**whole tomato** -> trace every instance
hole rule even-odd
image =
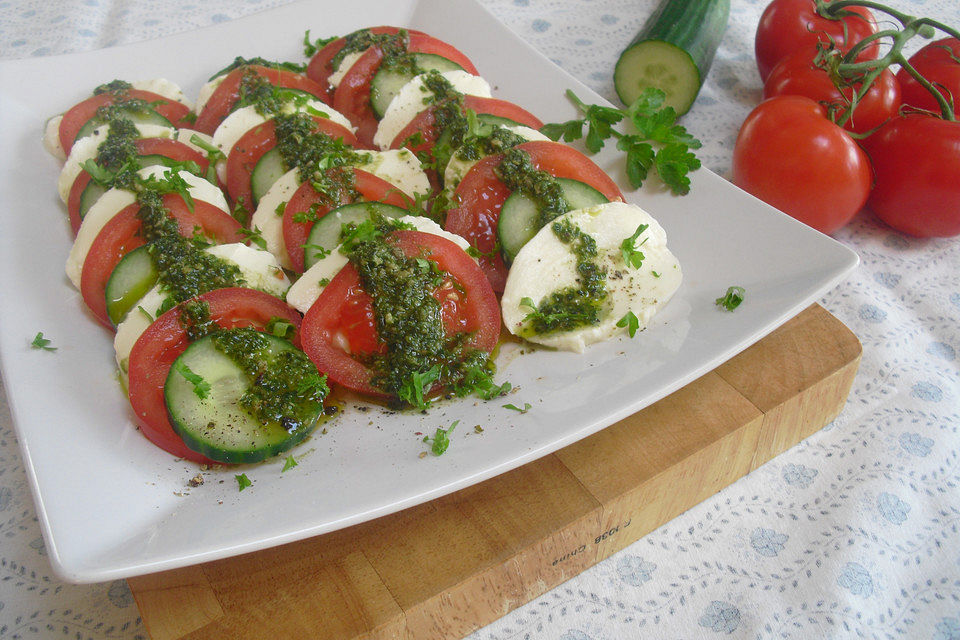
[[[789,54],[798,49],[810,50],[819,42],[827,43],[832,42],[844,53],[863,38],[878,31],[877,24],[870,10],[862,7],[850,7],[845,11],[849,14],[838,20],[824,18],[817,14],[815,0],[773,0],[763,12],[758,25],[755,42],[755,53],[761,78],[765,81],[776,63]],[[876,59],[879,54],[879,44],[873,43],[858,56],[859,60]]]
[[[960,100],[960,40],[953,38],[945,38],[926,45],[909,58],[908,62],[925,78],[935,85],[938,91],[954,104],[954,112],[957,113],[957,104]],[[933,95],[910,75],[905,69],[901,68],[896,77],[901,84],[903,104],[940,113],[940,107]]]
[[[868,157],[844,130],[827,119],[824,107],[806,97],[785,95],[771,98],[760,103],[747,117],[740,129],[733,152],[733,182],[748,192],[806,224],[826,234],[832,233],[847,223],[865,203],[870,192],[871,174]]]
[[[767,98],[779,95],[801,95],[825,105],[835,105],[838,118],[860,87],[859,83],[841,90],[834,84],[826,70],[817,66],[812,62],[816,52],[815,48],[798,50],[781,59],[774,67],[764,84],[763,97]],[[900,86],[895,75],[886,68],[876,79],[858,103],[852,115],[844,125],[845,129],[858,133],[863,133],[875,128],[898,113],[901,102]]]
[[[960,122],[950,121],[926,114],[906,114],[894,118],[862,142],[873,164],[876,183],[867,205],[885,222],[897,230],[919,237],[947,237],[960,234]]]

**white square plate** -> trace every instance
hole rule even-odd
[[[539,351],[524,355],[507,350],[498,357],[498,380],[509,380],[520,389],[506,399],[487,402],[468,400],[441,403],[426,416],[354,407],[294,452],[301,464],[281,474],[282,458],[259,465],[207,473],[203,487],[186,486],[198,469],[155,448],[132,427],[131,412],[115,376],[111,335],[91,319],[63,272],[71,236],[55,188],[59,164],[40,147],[44,120],[83,98],[96,85],[114,79],[171,78],[194,97],[205,78],[238,55],[300,61],[305,28],[315,37],[346,33],[366,25],[393,24],[424,30],[461,48],[491,82],[497,96],[517,102],[550,123],[576,116],[563,94],[570,87],[589,102],[603,100],[532,49],[471,0],[355,0],[347,4],[326,0],[298,3],[206,29],[139,44],[65,56],[0,62],[0,225],[0,348],[4,380],[51,561],[59,576],[74,582],[100,581],[163,570],[256,550],[337,529],[411,506],[486,479],[572,443],[636,411],[707,372],[774,329],[834,286],[857,262],[856,254],[754,199],[705,169],[694,173],[691,194],[679,198],[652,186],[627,195],[659,219],[686,274],[682,288],[649,329],[635,336],[595,346],[584,355]],[[460,420],[446,454],[421,458],[423,434]],[[719,310],[713,302],[732,284],[746,287],[746,301],[734,314]],[[626,186],[616,153],[599,155],[598,163]],[[54,342],[55,353],[29,348],[38,330]],[[233,475],[242,471],[254,482],[241,493]],[[502,407],[507,403],[533,405],[525,415]]]

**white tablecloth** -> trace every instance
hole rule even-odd
[[[861,367],[845,410],[834,423],[725,490],[588,571],[470,636],[475,639],[607,640],[621,638],[894,638],[960,640],[960,360],[960,240],[918,240],[895,233],[864,212],[834,237],[860,253],[862,266],[820,302],[856,332],[865,347]],[[47,561],[5,395],[0,390],[0,638],[146,638],[132,595],[123,581],[75,587],[56,580]],[[154,38],[228,20],[284,4],[288,0],[168,0],[162,4],[119,0],[4,0],[0,2],[0,58],[18,58],[81,51]],[[615,59],[650,11],[652,0],[481,0],[498,18],[579,79],[613,100],[611,73]],[[700,158],[715,172],[727,176],[737,128],[760,96],[761,85],[753,61],[753,34],[764,0],[734,0],[730,25],[704,89],[684,124],[705,143]],[[900,8],[960,26],[960,7],[955,0],[891,0]]]

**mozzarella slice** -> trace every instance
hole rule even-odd
[[[302,313],[306,313],[320,295],[328,282],[348,263],[348,259],[340,252],[338,248],[319,260],[309,269],[291,286],[286,298],[287,302]],[[432,220],[421,216],[402,216],[399,221],[413,226],[416,230],[440,236],[451,241],[466,251],[470,245],[464,238],[445,230]]]
[[[388,106],[383,118],[379,124],[373,142],[382,149],[389,148],[397,136],[412,119],[426,108],[434,94],[423,84],[423,75],[415,77],[403,86]],[[490,85],[482,78],[462,70],[446,71],[440,74],[450,82],[454,90],[466,95],[473,95],[481,97],[491,97]]]
[[[228,74],[223,74],[213,78],[204,84],[199,91],[195,107],[195,113],[200,115],[207,102],[216,90],[224,80]]]
[[[116,188],[112,188],[105,193],[89,209],[81,224],[66,263],[66,273],[73,284],[79,289],[83,265],[92,243],[106,224],[123,209],[137,201],[134,192]],[[205,180],[185,171],[179,171],[179,175],[188,185],[188,191],[193,199],[209,203],[229,213],[229,207],[221,191]],[[161,179],[171,172],[169,168],[161,166],[151,166],[140,170],[139,174],[144,177],[149,176]]]
[[[625,328],[617,327],[617,323],[631,310],[638,319],[640,329],[644,328],[659,309],[666,304],[681,284],[682,276],[679,263],[667,247],[665,230],[641,207],[620,202],[614,202],[569,212],[556,220],[565,219],[595,239],[598,252],[597,262],[607,271],[606,283],[607,297],[604,302],[600,322],[595,326],[537,335],[525,329],[525,318],[532,310],[520,301],[529,297],[538,306],[555,291],[578,286],[577,259],[568,245],[559,240],[550,225],[545,226],[519,252],[511,267],[501,302],[503,319],[508,330],[530,341],[557,349],[582,352],[587,345],[627,332]],[[634,243],[645,256],[641,267],[636,269],[626,263],[621,255],[621,243],[633,235],[641,224],[649,225]]]
[[[265,251],[255,249],[238,243],[211,246],[206,251],[238,266],[247,287],[260,290],[280,298],[284,297],[291,283],[272,255]],[[140,335],[147,329],[156,317],[167,296],[159,285],[149,291],[144,296],[125,318],[118,324],[114,342],[116,360],[122,374],[126,379],[129,354]]]
[[[95,129],[91,134],[75,142],[58,178],[58,192],[62,201],[66,204],[69,194],[74,182],[83,169],[83,165],[86,161],[97,157],[99,145],[106,140],[109,132],[109,125],[103,125]],[[140,137],[147,138],[155,137],[174,138],[177,134],[176,129],[160,125],[146,124],[136,124]]]
[[[480,159],[461,159],[455,151],[451,156],[444,170],[444,189],[451,194],[466,174]],[[505,128],[528,141],[549,141],[549,138],[536,130],[525,126],[510,126]]]
[[[338,67],[328,78],[328,84],[334,88],[338,87],[345,75],[366,51],[366,49],[362,51],[349,53],[343,57]]]
[[[428,178],[419,159],[406,148],[396,150],[372,151],[361,151],[369,159],[356,165],[356,168],[369,172],[394,185],[412,200],[415,200],[417,194],[428,194],[431,188]]]
[[[66,154],[61,144],[59,134],[60,126],[64,116],[61,114],[49,118],[46,123],[42,140],[44,148],[52,155],[59,160],[66,161]]]

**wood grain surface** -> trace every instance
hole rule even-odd
[[[738,356],[653,405],[573,445],[510,472],[425,504],[344,530],[255,553],[128,580],[149,633],[154,640],[276,638],[447,640],[461,637],[551,589],[685,511],[832,421],[843,407],[859,364],[861,347],[855,335],[821,307],[814,305]]]

